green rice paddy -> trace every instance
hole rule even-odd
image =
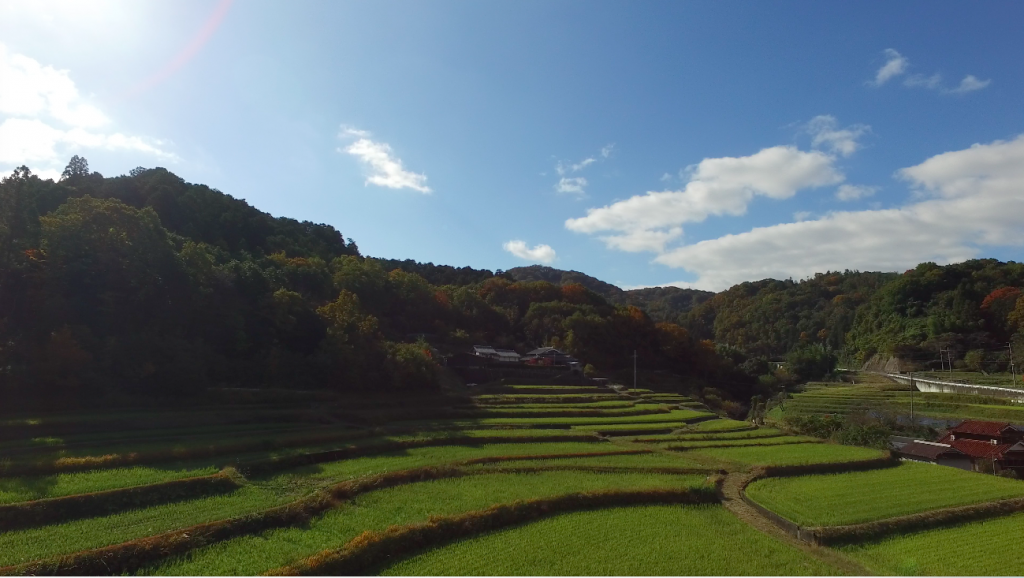
[[[686,453],[744,465],[784,466],[847,462],[872,459],[884,457],[886,453],[879,450],[858,447],[816,443],[802,443],[789,445],[707,448],[690,450]]]
[[[697,440],[687,440],[679,441],[666,445],[666,449],[677,450],[685,450],[690,449],[720,447],[724,446],[733,447],[756,446],[777,446],[791,444],[817,443],[817,438],[805,436],[775,436],[771,437],[752,438]]]
[[[460,398],[366,399],[332,407],[333,398],[262,404],[161,411],[112,411],[10,416],[0,420],[0,507],[27,512],[44,504],[59,520],[42,526],[0,532],[0,567],[43,562],[33,573],[65,571],[61,557],[107,547],[103,560],[118,572],[154,575],[250,575],[281,571],[312,556],[358,545],[364,532],[425,523],[434,518],[468,515],[498,505],[598,490],[708,489],[719,483],[724,493],[755,466],[828,465],[882,458],[886,452],[832,444],[715,415],[691,397],[669,392],[616,392],[586,386],[516,385],[479,387],[480,395]],[[392,551],[384,574],[437,575],[826,575],[842,573],[1020,574],[1023,568],[1014,558],[1000,566],[1024,525],[1024,513],[831,549],[805,549],[754,528],[741,500],[725,500],[724,504],[616,506],[566,513],[552,511],[546,518],[453,542],[437,537],[428,549]],[[748,497],[802,526],[850,524],[1024,496],[1024,482],[930,465],[906,464],[867,471],[762,479],[746,487]],[[158,547],[142,555],[128,545],[199,524],[261,518],[271,508],[301,503],[348,482],[362,484],[359,494],[337,494],[338,501],[281,527],[255,524],[171,556],[169,547]],[[904,392],[878,384],[813,386],[786,402],[785,412],[819,411],[854,412],[869,407],[900,407]],[[139,487],[159,492],[164,482],[213,474],[232,465],[238,489],[198,489],[188,495],[171,493],[129,503],[112,501],[101,516],[75,510],[74,500],[40,503],[36,500]],[[920,407],[951,413],[964,403],[1002,416],[1024,409],[961,396],[922,398]],[[3,476],[31,466],[48,473],[57,463],[76,469],[60,474]],[[102,494],[89,500],[114,500]]]
[[[440,547],[397,563],[384,570],[385,575],[653,575],[831,575],[836,571],[799,550],[760,533],[739,521],[720,506],[646,506],[564,514],[545,520]]]
[[[796,394],[781,407],[775,407],[769,413],[769,419],[781,420],[788,416],[815,414],[827,414],[846,415],[867,411],[906,415],[910,414],[911,396],[908,386],[893,383],[881,376],[867,375],[863,379],[859,377],[856,385],[846,384],[808,384],[805,392]],[[916,415],[955,421],[969,419],[1004,421],[1024,424],[1024,407],[1010,402],[978,395],[962,395],[916,392],[914,396],[914,410]]]
[[[1024,496],[1024,482],[929,464],[905,463],[897,467],[866,471],[758,480],[747,487],[747,495],[758,503],[796,523],[807,526],[844,525],[878,520],[944,508]]]
[[[581,472],[545,472],[512,474],[486,474],[418,483],[381,490],[360,496],[351,503],[330,512],[301,528],[288,528],[235,539],[193,552],[147,569],[146,573],[162,575],[248,575],[259,574],[330,548],[340,547],[366,530],[382,530],[390,526],[423,522],[432,516],[442,516],[483,509],[491,505],[589,490],[700,487],[706,484],[704,476],[652,474],[596,474]]]
[[[880,575],[934,576],[949,575],[976,576],[1024,576],[1024,558],[1018,555],[1021,532],[1024,527],[1024,512],[998,518],[904,535],[878,541],[842,547],[839,551],[860,562],[868,569]]]
[[[215,474],[219,468],[211,467],[192,469],[163,469],[152,467],[138,466],[138,467],[98,470],[46,476],[0,478],[0,504],[4,504],[80,494],[152,484],[174,480]]]

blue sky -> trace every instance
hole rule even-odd
[[[356,240],[364,254],[493,269],[536,263],[577,270],[625,287],[673,284],[719,290],[737,282],[768,277],[801,278],[826,269],[903,270],[925,260],[947,263],[977,256],[1019,260],[1024,228],[1024,35],[1024,6],[1018,2],[612,2],[608,1],[486,2],[284,2],[211,0],[163,2],[0,2],[0,171],[24,164],[45,176],[57,176],[73,153],[109,177],[136,167],[164,166],[191,182],[207,184],[275,215],[329,223]]]

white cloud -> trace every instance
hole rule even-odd
[[[967,75],[961,82],[959,86],[956,88],[944,91],[944,92],[956,94],[962,94],[979,90],[986,88],[991,83],[991,79],[989,79],[982,81],[971,75]]]
[[[75,84],[70,78],[67,70],[57,70],[49,66],[43,66],[35,60],[19,54],[10,53],[4,44],[0,45],[0,114],[21,117],[33,117],[47,116],[74,127],[97,127],[108,123],[109,119],[94,106],[82,102]]]
[[[124,134],[119,132],[99,132],[101,127],[111,124],[111,120],[95,106],[84,101],[68,71],[41,65],[38,61],[23,55],[10,52],[5,45],[0,44],[0,114],[4,117],[0,126],[0,164],[11,166],[33,164],[36,174],[45,175],[59,174],[59,168],[69,157],[86,149],[139,152],[173,162],[179,160],[176,154],[165,151],[163,141]]]
[[[160,149],[161,142],[148,140],[119,133],[106,134],[90,132],[81,128],[66,130],[57,129],[37,119],[7,118],[0,126],[0,163],[9,165],[32,164],[44,164],[43,171],[47,170],[45,166],[62,159],[59,148],[67,148],[71,150],[90,149],[99,149],[115,151],[137,151],[147,153],[164,160],[176,161],[177,157]]]
[[[910,76],[904,80],[904,85],[908,87],[919,87],[929,89],[936,89],[940,87],[942,78],[940,74],[936,73],[930,76],[926,76],[922,74],[915,74]]]
[[[874,195],[880,188],[875,186],[841,184],[837,190],[836,194],[836,198],[841,201],[850,201],[860,199]]]
[[[870,126],[861,124],[852,125],[842,129],[838,128],[838,122],[835,117],[828,115],[818,115],[806,124],[806,131],[813,136],[812,145],[816,148],[824,148],[835,154],[839,154],[843,156],[851,156],[860,146],[857,139],[870,131]]]
[[[984,89],[991,83],[991,79],[982,81],[972,75],[967,75],[956,88],[949,89],[942,87],[942,76],[938,72],[929,76],[919,73],[908,76],[903,82],[904,86],[914,88],[921,88],[940,91],[949,94],[962,94]],[[866,83],[869,85],[878,87],[895,77],[906,73],[909,67],[909,61],[898,52],[892,49],[886,49],[884,53],[887,59],[886,63],[877,71],[875,79]]]
[[[568,194],[585,195],[585,188],[588,184],[586,178],[582,177],[562,177],[555,186],[556,192],[563,194]]]
[[[433,190],[426,185],[427,177],[423,174],[415,173],[405,169],[401,159],[396,157],[388,144],[374,141],[370,139],[370,132],[342,125],[338,137],[357,137],[356,141],[338,151],[357,157],[369,170],[365,183],[395,189],[411,189],[429,195]]]
[[[851,269],[895,271],[904,270],[921,262],[952,263],[978,256],[981,246],[1024,246],[1020,232],[1024,227],[1024,134],[1010,142],[1000,141],[936,155],[918,165],[897,171],[897,177],[909,182],[924,198],[901,208],[838,212],[813,220],[764,227],[680,247],[655,257],[658,263],[691,271],[699,277],[690,286],[717,291],[739,282],[764,278],[802,278],[822,271]]]
[[[569,163],[567,164],[562,161],[556,163],[555,170],[560,179],[554,186],[556,192],[562,194],[573,194],[583,197],[586,193],[585,188],[588,184],[587,178],[581,177],[571,177],[567,176],[584,170],[589,166],[600,161],[607,159],[611,154],[614,144],[608,144],[600,150],[600,158],[593,156],[588,157],[576,163]]]
[[[807,211],[798,211],[793,214],[794,221],[803,221],[808,219],[812,214],[811,212]]]
[[[554,249],[548,245],[544,244],[535,245],[533,248],[529,248],[525,242],[521,240],[512,240],[503,244],[503,249],[508,252],[517,257],[525,260],[549,264],[553,262],[556,257],[556,253]]]
[[[662,250],[665,241],[680,237],[683,223],[704,221],[709,215],[741,215],[756,195],[782,200],[791,197],[799,190],[836,184],[845,178],[835,167],[835,157],[819,151],[803,152],[791,146],[775,146],[746,157],[706,158],[691,170],[689,183],[680,191],[649,192],[604,207],[588,209],[586,216],[567,220],[565,224],[569,230],[584,233],[613,232],[603,239],[609,247],[625,250]]]
[[[573,172],[577,172],[596,162],[596,159],[592,158],[587,158],[580,162],[575,164],[571,165],[571,169]]]
[[[600,237],[609,248],[630,252],[663,252],[667,243],[682,236],[683,228],[678,226],[663,230],[636,230],[617,235],[609,235]]]
[[[876,86],[880,86],[884,84],[889,80],[904,73],[909,65],[909,61],[894,49],[886,49],[884,53],[887,59],[885,63],[877,72],[874,80],[868,83]]]
[[[341,138],[349,137],[364,138],[368,138],[372,136],[371,132],[342,124],[340,128],[338,137]]]

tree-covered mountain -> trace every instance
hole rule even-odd
[[[531,282],[542,281],[558,285],[579,284],[611,301],[621,299],[624,291],[618,287],[577,271],[568,271],[540,265],[510,268],[506,273],[517,281]]]
[[[1024,299],[1020,298],[1024,280],[1024,264],[982,259],[942,266],[927,262],[903,273],[851,272],[826,272],[802,281],[766,280],[735,285],[690,311],[683,325],[695,336],[740,349],[747,355],[780,359],[797,348],[815,345],[835,352],[847,364],[856,368],[876,355],[900,358],[904,368],[941,368],[944,355],[958,367],[1002,371],[1007,369],[1011,347],[1017,368],[1024,362]]]
[[[544,281],[559,285],[577,283],[603,296],[612,303],[637,306],[643,310],[656,321],[679,322],[689,310],[711,298],[715,293],[700,290],[671,287],[659,287],[625,290],[577,271],[567,271],[539,265],[509,269],[506,273],[519,281]]]
[[[85,160],[75,157],[60,181],[42,180],[23,167],[0,181],[0,395],[11,398],[93,397],[105,394],[183,397],[211,386],[329,388],[345,392],[436,390],[439,354],[467,350],[474,342],[526,349],[544,345],[561,347],[600,371],[612,372],[630,367],[635,350],[646,367],[686,376],[697,389],[714,385],[725,398],[748,399],[759,383],[709,343],[697,340],[676,323],[657,323],[637,307],[613,303],[580,284],[521,281],[487,271],[365,257],[333,227],[271,216],[207,186],[188,183],[164,169],[139,169],[112,179],[89,171]]]
[[[676,321],[698,339],[710,340],[731,350],[737,363],[756,358],[782,360],[793,352],[816,347],[831,352],[852,368],[860,366],[875,356],[899,358],[905,368],[939,368],[950,359],[955,366],[998,371],[1007,371],[1011,353],[1018,369],[1024,364],[1024,271],[1021,263],[983,259],[942,266],[927,262],[903,273],[857,272],[825,272],[801,281],[768,279],[738,284],[717,294],[666,287],[626,291],[576,271],[565,271],[543,266],[518,267],[505,272],[518,280],[542,280],[557,284],[580,283],[615,303],[640,307],[655,321]]]
[[[765,279],[761,281],[741,283],[721,292],[690,311],[684,324],[697,336],[735,347],[751,355],[779,359],[798,346],[811,343],[819,344],[835,351],[844,351],[847,332],[852,328],[856,312],[887,282],[896,278],[897,274],[848,272],[841,273],[821,273],[802,281]]]
[[[979,259],[944,266],[923,263],[899,276],[879,289],[858,311],[847,337],[847,353],[858,362],[869,360],[874,354],[894,355],[908,362],[904,367],[939,368],[942,362],[939,350],[946,350],[945,357],[959,367],[966,367],[979,371],[1007,371],[1011,351],[1018,371],[1024,361],[1024,264],[1013,262],[1004,263],[993,259]]]
[[[924,367],[938,364],[939,350],[949,351],[955,364],[982,369],[1006,368],[1012,343],[1015,364],[1024,361],[1024,265],[981,259],[942,267],[927,262],[905,273],[827,272],[802,281],[766,280],[740,284],[718,294],[671,288],[626,291],[577,272],[532,266],[500,272],[365,257],[332,226],[273,217],[207,186],[187,183],[164,169],[139,169],[112,179],[89,171],[83,159],[75,159],[58,182],[40,179],[23,166],[0,182],[0,395],[12,397],[91,396],[107,393],[181,397],[211,386],[330,388],[342,391],[436,390],[439,355],[466,350],[476,342],[525,350],[545,345],[563,348],[601,372],[626,371],[636,350],[645,368],[678,374],[707,399],[749,400],[752,394],[770,394],[787,383],[828,373],[838,356],[852,364],[891,354]],[[786,357],[786,372],[773,371],[767,361]]]

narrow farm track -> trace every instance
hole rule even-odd
[[[810,545],[784,532],[770,520],[742,499],[742,490],[756,475],[750,472],[728,472],[721,485],[721,495],[722,505],[739,519],[755,529],[787,543],[803,551],[821,561],[837,568],[849,575],[860,576],[873,575],[868,569],[856,561],[834,550]]]

